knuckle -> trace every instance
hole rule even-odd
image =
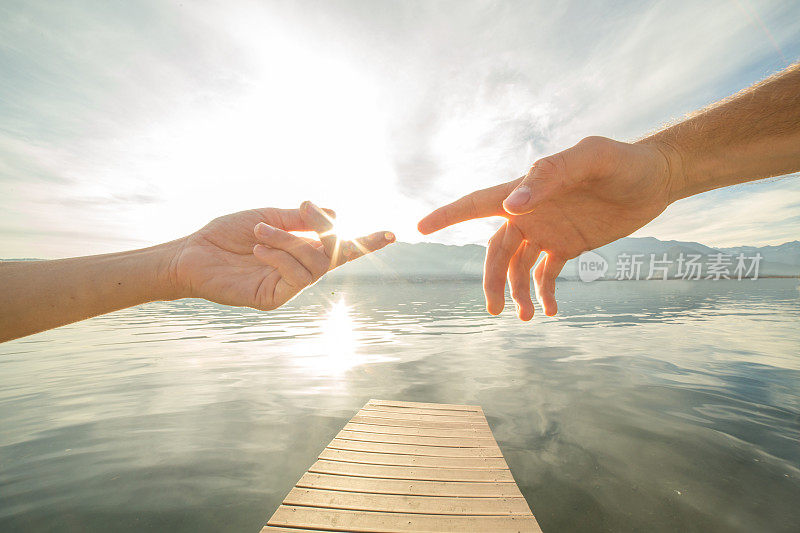
[[[326,255],[322,254],[322,256],[317,257],[314,261],[313,266],[314,270],[314,274],[318,277],[320,277],[328,271],[330,267],[331,263],[330,259]]]
[[[578,145],[583,147],[590,148],[599,148],[603,146],[607,143],[608,139],[604,137],[598,136],[589,136],[584,138],[579,141]]]
[[[477,195],[474,193],[470,193],[465,197],[465,201],[468,215],[471,219],[472,218],[476,217],[478,212],[477,199]]]
[[[302,269],[297,273],[298,281],[304,286],[311,284],[314,280],[314,279],[311,273],[304,269]]]
[[[617,144],[616,142],[609,138],[597,136],[592,136],[582,139],[577,146],[589,152],[602,156],[612,154]]]
[[[454,221],[453,210],[454,212],[455,208],[452,204],[451,206],[447,206],[441,210],[441,215],[443,223],[447,226],[452,225]]]
[[[537,172],[541,174],[548,175],[557,174],[559,170],[560,166],[559,164],[560,160],[557,156],[548,156],[537,161],[532,169],[532,172]]]
[[[615,161],[618,154],[620,144],[612,139],[596,136],[584,138],[578,145],[578,146],[590,153],[590,159],[593,166],[600,171],[604,171]]]

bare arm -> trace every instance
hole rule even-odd
[[[800,170],[800,62],[784,71],[707,108],[692,114],[685,120],[644,139],[641,143],[659,143],[665,147],[675,167],[670,202],[716,188],[763,178],[783,175]]]
[[[353,241],[340,241],[331,233],[333,212],[322,210],[307,202],[299,209],[260,209],[240,212],[218,218],[188,237],[149,248],[113,254],[49,261],[0,263],[0,342],[9,340],[120,309],[156,300],[169,300],[187,297],[198,297],[225,304],[269,310],[284,304],[330,270],[346,262],[381,248],[394,240],[392,233],[378,232]],[[291,231],[317,231],[324,234],[322,243],[294,235]]]
[[[0,321],[0,341],[12,339],[105,313],[151,301],[173,299],[179,297],[168,278],[169,256],[176,251],[176,242],[145,249],[104,255],[48,261],[0,263],[0,307],[2,314]]]
[[[472,193],[431,213],[419,222],[419,231],[428,234],[453,224],[479,217],[502,216],[508,220],[489,242],[484,273],[484,288],[488,311],[496,315],[503,310],[505,284],[507,278],[521,319],[530,321],[535,310],[530,296],[530,271],[536,265],[534,276],[536,295],[547,316],[556,314],[555,281],[567,260],[631,234],[655,218],[671,203],[682,198],[720,187],[800,171],[800,68],[798,64],[736,95],[697,113],[683,121],[635,143],[626,143],[600,137],[589,137],[564,151],[538,160],[523,178]],[[542,251],[545,257],[536,264]]]

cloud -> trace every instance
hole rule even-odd
[[[256,205],[292,206],[307,198],[325,201],[369,231],[386,227],[405,240],[419,240],[413,225],[425,211],[473,190],[523,175],[536,158],[562,149],[591,134],[633,140],[664,123],[736,91],[785,66],[785,59],[800,56],[800,7],[790,2],[633,2],[608,4],[579,2],[262,2],[244,1],[195,3],[98,3],[4,2],[0,10],[0,249],[5,256],[46,256],[111,251],[116,242],[147,244],[181,235],[219,214]],[[703,196],[676,205],[646,229],[663,238],[701,237],[716,244],[776,242],[796,231],[795,185],[776,181]],[[485,221],[446,231],[433,238],[450,243],[481,242],[491,234],[497,221]],[[57,245],[39,236],[53,229],[82,238]],[[733,221],[718,201],[738,210]],[[28,228],[31,239],[18,238]]]
[[[729,247],[743,245],[763,246],[780,244],[796,239],[800,232],[800,175],[795,175],[769,180],[762,183],[743,184],[726,191],[713,191],[679,201],[668,208],[664,214],[634,234],[634,236],[652,236],[663,239],[695,241],[714,247]]]

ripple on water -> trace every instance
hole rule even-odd
[[[231,308],[196,300],[149,304],[0,346],[0,530],[161,531],[255,531],[328,441],[367,399],[376,397],[482,405],[514,475],[546,531],[632,531],[792,531],[800,520],[800,331],[800,297],[795,280],[762,280],[755,282],[562,283],[559,287],[560,317],[515,321],[511,301],[500,318],[486,315],[479,282],[316,286],[287,306],[271,313]]]

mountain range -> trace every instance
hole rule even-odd
[[[739,254],[743,254],[746,267],[750,268],[757,253],[762,257],[758,263],[758,277],[788,276],[800,278],[800,241],[792,241],[777,246],[713,248],[696,242],[674,241],[664,241],[651,237],[637,238],[627,237],[592,251],[607,263],[607,271],[598,279],[615,279],[627,263],[638,263],[640,272],[638,279],[645,279],[650,273],[651,253],[655,256],[654,266],[665,266],[669,278],[682,277],[677,267],[682,253],[684,261],[695,255],[702,256],[695,261],[702,265],[701,278],[705,278],[709,272],[709,265],[714,262],[722,264],[722,270],[727,269],[729,277],[736,277],[735,270]],[[406,243],[400,242],[344,266],[327,275],[335,279],[350,278],[372,278],[406,280],[421,280],[477,278],[482,276],[486,247],[473,244],[461,246],[430,243]],[[567,263],[560,276],[564,279],[579,279],[578,258]],[[659,278],[663,276],[662,272],[656,269]],[[744,277],[752,277],[752,272]]]
[[[678,261],[680,257],[700,256],[698,261],[702,266],[701,278],[705,279],[709,272],[708,267],[721,253],[727,262],[724,266],[731,278],[736,277],[735,270],[739,254],[744,255],[746,267],[751,267],[751,258],[760,253],[761,258],[758,264],[758,277],[800,277],[800,241],[793,241],[774,246],[745,246],[721,248],[713,248],[697,242],[677,241],[664,241],[651,237],[638,238],[626,237],[590,252],[599,255],[606,264],[605,273],[593,279],[617,279],[623,269],[627,279],[646,279],[650,274],[651,258],[655,258],[654,266],[666,266],[667,278],[681,277]],[[481,245],[448,245],[433,243],[408,243],[398,242],[368,256],[347,264],[326,275],[329,280],[340,280],[348,278],[415,281],[482,278],[486,247]],[[580,279],[579,259],[569,260],[559,277],[563,279]],[[639,275],[635,277],[631,275],[633,263],[638,263]],[[655,269],[656,277],[663,277],[663,272]],[[33,259],[5,259],[10,260],[37,260]],[[597,256],[587,255],[593,261]],[[751,272],[743,277],[753,277]]]

